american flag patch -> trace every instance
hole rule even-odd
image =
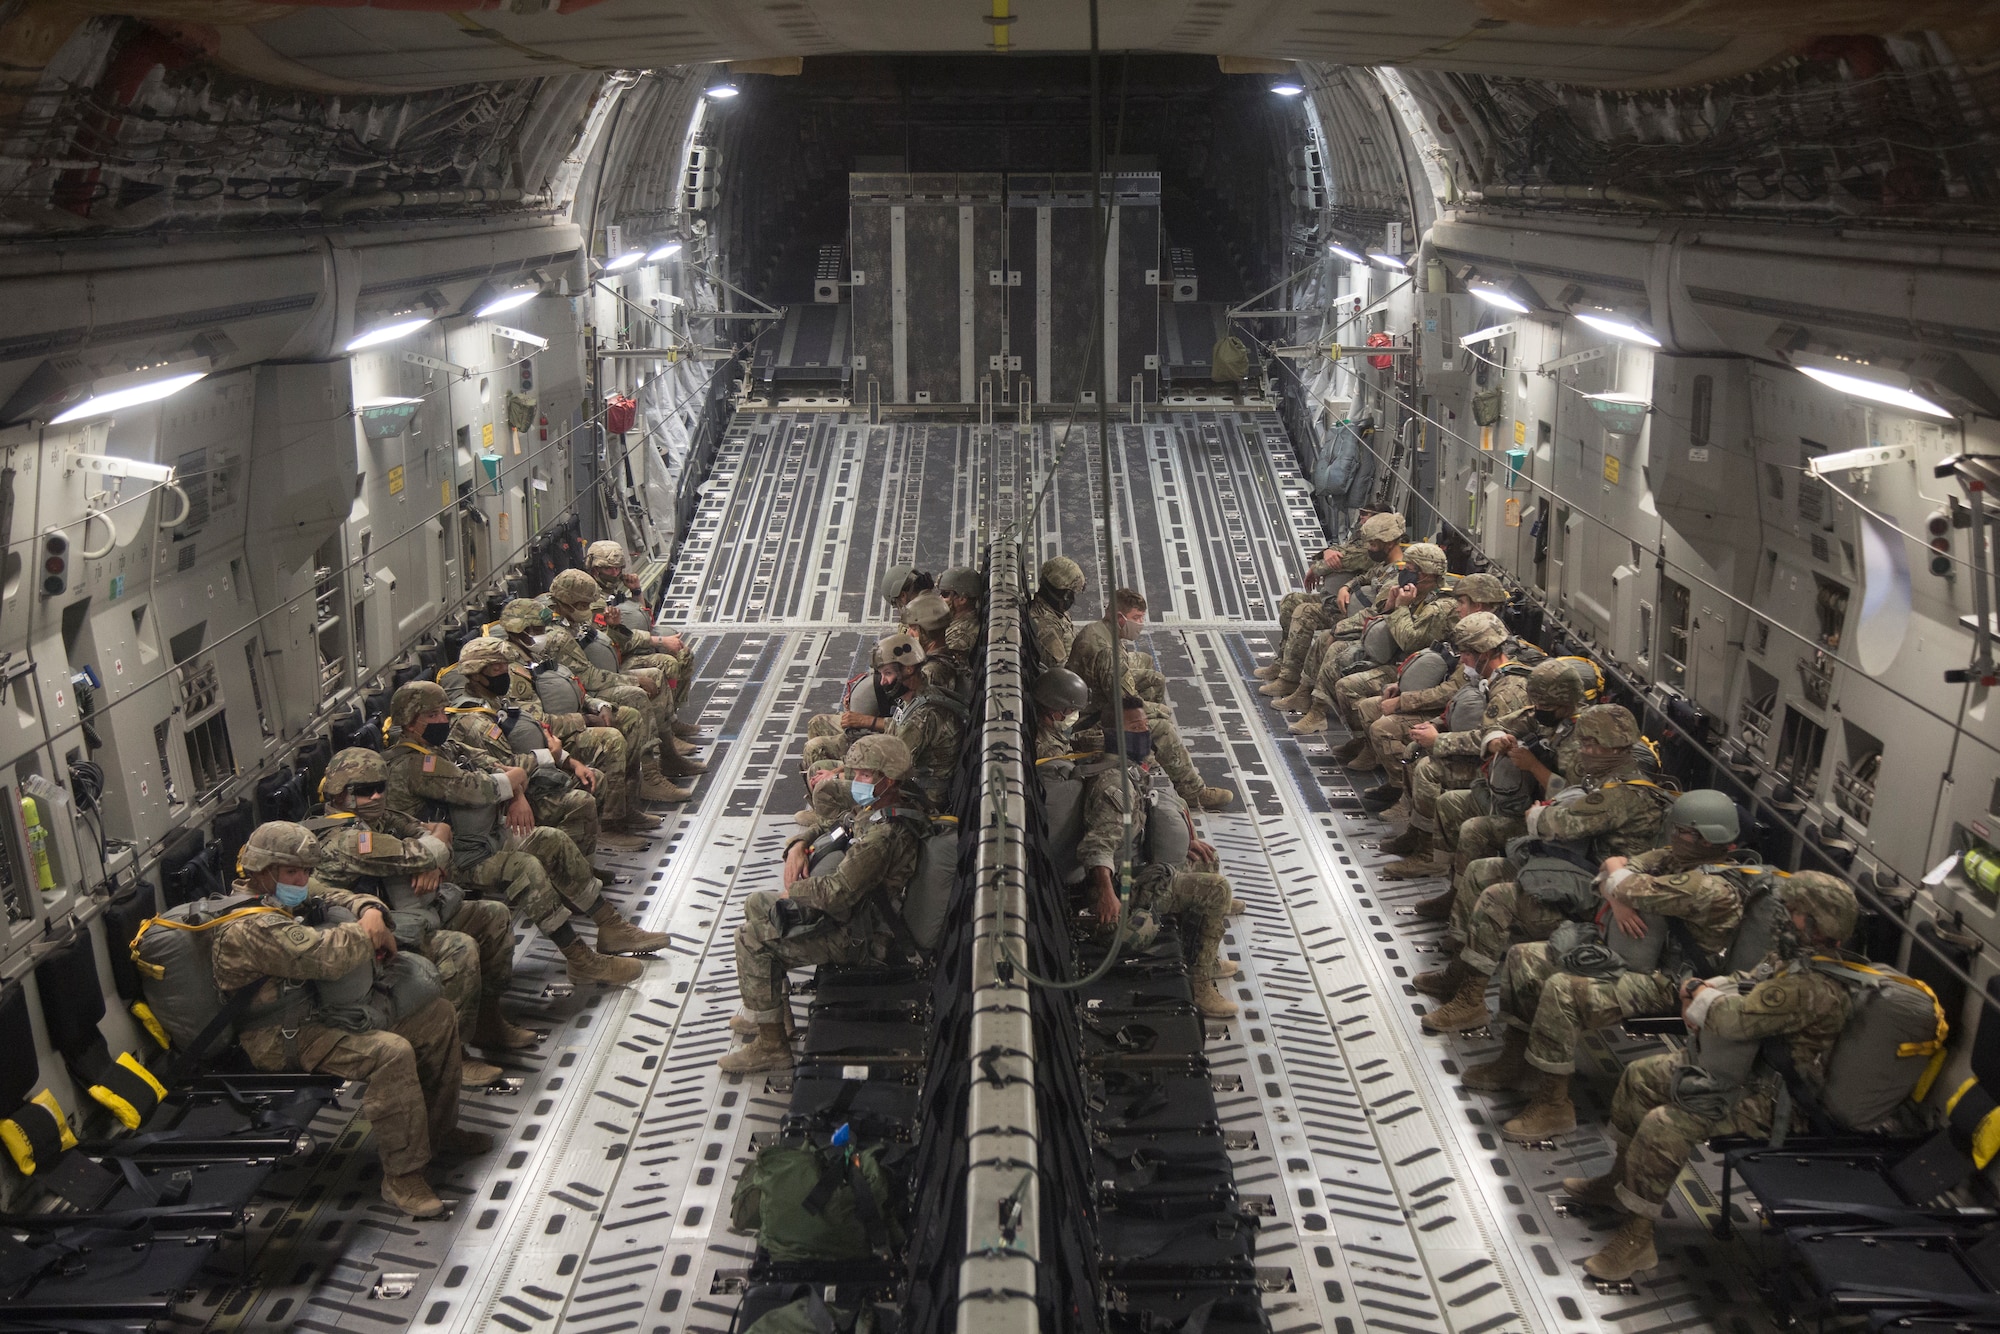
[[[369,855],[372,851],[372,831],[363,830],[359,832],[358,853],[362,855]]]
[[[431,773],[435,771],[436,765],[436,755],[426,755],[423,760],[422,771],[426,773]]]

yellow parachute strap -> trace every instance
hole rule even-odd
[[[51,1165],[37,1162],[28,1130],[21,1125],[13,1115],[0,1122],[0,1142],[23,1175],[32,1176],[38,1168]],[[45,1088],[29,1100],[29,1106],[35,1107],[52,1119],[56,1128],[60,1152],[73,1148],[77,1142],[58,1099],[52,1090]]]
[[[1837,965],[1851,971],[1898,983],[1921,991],[1931,1002],[1935,1018],[1935,1035],[1930,1041],[1898,1044],[1897,1057],[1941,1057],[1949,1032],[1949,1020],[1934,991],[1921,980],[1897,973],[1887,972],[1859,962],[1834,957],[1814,955],[1813,962]],[[1920,1088],[1927,1092],[1934,1073],[1928,1072]]]
[[[1971,1155],[1977,1167],[1982,1170],[2000,1151],[2000,1106],[1981,1117],[1971,1136]],[[1981,1082],[1977,1077],[1966,1078],[1946,1102],[1945,1115],[1949,1119],[1961,1100]],[[1914,1100],[1921,1101],[1927,1086],[1920,1083],[1919,1092],[1912,1095]],[[1926,1070],[1926,1080],[1932,1077],[1932,1071]]]
[[[404,738],[395,743],[396,746],[408,748],[423,755],[431,755],[436,753],[420,742]]]
[[[162,916],[152,917],[143,922],[130,943],[129,950],[131,959],[142,973],[157,981],[165,975],[162,969],[143,960],[140,954],[140,944],[146,932],[157,926],[187,932],[206,932],[227,923],[260,914],[277,913],[283,911],[273,906],[257,904],[237,909],[198,925],[181,922]]]
[[[1586,697],[1591,702],[1595,702],[1602,697],[1604,689],[1604,679],[1601,667],[1589,658],[1577,655],[1565,655],[1558,658],[1557,661],[1581,663],[1591,668],[1596,683],[1595,687],[1586,690]]]
[[[130,1008],[133,1015],[163,1050],[172,1046],[169,1035],[152,1010],[144,1001],[133,1002]]]
[[[134,1077],[153,1094],[152,1106],[142,1110],[117,1090],[102,1082],[91,1085],[87,1091],[90,1097],[111,1111],[115,1118],[129,1130],[137,1130],[152,1109],[167,1096],[167,1091],[157,1078],[129,1053],[121,1053],[114,1064]],[[138,1085],[129,1090],[143,1099],[144,1094]]]
[[[955,815],[942,814],[944,815],[934,815],[932,818],[933,823],[947,823],[953,825],[959,824],[959,818]]]
[[[1652,755],[1656,764],[1660,762],[1660,748],[1658,743],[1648,736],[1642,734],[1638,743],[1645,746]]]
[[[1104,753],[1100,751],[1088,751],[1086,752],[1074,752],[1042,758],[1035,761],[1036,765],[1059,761],[1074,761]]]

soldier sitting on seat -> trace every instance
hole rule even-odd
[[[379,753],[354,747],[331,757],[320,786],[325,813],[303,823],[318,838],[323,861],[313,870],[311,885],[373,896],[388,905],[400,946],[415,949],[437,966],[444,995],[457,1012],[459,1033],[469,1045],[499,1051],[524,1049],[538,1042],[538,1034],[507,1022],[498,1005],[513,977],[512,913],[504,902],[465,899],[464,891],[444,878],[451,865],[449,824],[427,825],[386,807],[387,769]],[[468,1086],[486,1085],[503,1074],[501,1068],[466,1056],[461,1063],[461,1081]]]
[[[960,655],[962,664],[969,664],[983,634],[986,581],[977,571],[963,566],[948,570],[939,578],[936,591],[944,598],[952,613],[952,619],[946,631],[945,644],[948,651]]]
[[[450,741],[451,723],[441,686],[419,679],[404,684],[390,700],[390,720],[395,740],[383,757],[388,770],[388,807],[421,820],[449,822],[453,830],[453,879],[473,892],[503,898],[517,916],[534,922],[562,952],[572,980],[627,984],[642,975],[642,964],[610,955],[651,952],[666,946],[669,936],[639,930],[599,896],[597,876],[573,842],[558,830],[537,826],[525,795],[526,773],[517,766],[498,766]],[[586,913],[599,925],[596,951],[575,934],[570,910]]]
[[[1365,624],[1360,641],[1351,652],[1328,653],[1316,681],[1302,681],[1299,695],[1308,712],[1289,729],[1297,735],[1325,731],[1330,713],[1354,731],[1362,727],[1356,712],[1360,700],[1374,696],[1396,679],[1404,658],[1445,638],[1458,616],[1458,602],[1441,587],[1446,568],[1444,550],[1433,543],[1416,543],[1405,547],[1396,585],[1386,596],[1382,630]],[[1295,701],[1287,698],[1278,707],[1291,708]]]
[[[594,608],[605,635],[615,649],[622,668],[652,668],[661,672],[673,690],[676,704],[684,702],[692,681],[694,660],[692,647],[681,634],[658,634],[639,596],[639,578],[626,572],[627,554],[621,543],[605,540],[591,543],[585,554],[585,569],[597,581],[603,606]],[[700,738],[699,728],[678,720],[673,725],[674,736],[688,742]]]
[[[656,671],[619,671],[615,652],[594,625],[593,605],[597,596],[597,582],[582,570],[565,570],[554,577],[547,598],[555,617],[544,632],[539,661],[557,663],[573,674],[589,694],[613,704],[636,708],[648,722],[644,733],[627,741],[639,749],[642,779],[689,777],[706,771],[706,765],[683,753],[674,745],[674,695]]]
[[[1317,616],[1308,603],[1294,609],[1291,632],[1287,637],[1273,675],[1258,691],[1279,701],[1278,707],[1302,713],[1310,706],[1310,689],[1322,674],[1327,657],[1336,650],[1336,644],[1358,640],[1369,612],[1390,610],[1375,603],[1396,586],[1397,570],[1403,558],[1404,517],[1396,513],[1376,513],[1360,526],[1367,547],[1366,565],[1323,600]]]
[[[870,656],[881,684],[897,694],[899,701],[892,716],[872,719],[868,731],[898,737],[911,756],[911,770],[902,780],[901,790],[935,804],[942,804],[957,769],[967,709],[955,696],[931,683],[922,673],[927,655],[915,639],[904,632],[879,639]],[[817,733],[808,740],[803,753],[804,763],[844,757],[852,743],[845,727],[860,715],[840,714],[841,731],[831,731],[815,718],[808,730]]]
[[[1059,555],[1047,559],[1040,568],[1037,589],[1027,608],[1028,622],[1039,647],[1044,668],[1066,665],[1076,631],[1069,614],[1077,595],[1086,585],[1082,568],[1072,559]]]
[[[892,614],[900,614],[909,602],[920,595],[933,589],[935,585],[933,577],[911,565],[901,564],[886,567],[878,577],[877,592],[888,604]]]
[[[911,599],[903,608],[900,615],[904,630],[918,641],[925,654],[923,676],[931,686],[943,690],[964,701],[970,690],[971,680],[969,658],[947,649],[946,637],[952,622],[950,608],[944,599],[935,593],[928,592]]]
[[[1736,806],[1725,793],[1706,788],[1679,796],[1668,814],[1666,844],[1630,857],[1608,857],[1598,882],[1609,923],[1560,928],[1549,942],[1524,943],[1510,948],[1501,975],[1499,1012],[1506,1029],[1498,1058],[1464,1071],[1463,1084],[1478,1091],[1526,1087],[1534,1096],[1520,1115],[1502,1125],[1502,1133],[1517,1142],[1539,1142],[1575,1129],[1576,1115],[1569,1088],[1577,1040],[1585,1030],[1610,1027],[1627,1018],[1667,1013],[1675,1007],[1678,987],[1684,976],[1723,973],[1744,919],[1745,896],[1727,861],[1741,827]],[[1637,966],[1599,942],[1600,936],[1615,946],[1652,937],[1652,968]],[[1747,969],[1763,958],[1766,941],[1745,939]]]
[[[1630,1215],[1606,1245],[1583,1265],[1598,1280],[1621,1281],[1659,1264],[1653,1233],[1674,1183],[1699,1144],[1722,1134],[1769,1136],[1777,1113],[1779,1078],[1760,1063],[1741,1081],[1695,1063],[1690,1048],[1643,1058],[1625,1067],[1613,1098],[1610,1133],[1619,1146],[1612,1169],[1599,1178],[1565,1177],[1563,1191],[1579,1203],[1621,1210]],[[1681,1009],[1689,1029],[1703,1046],[1741,1049],[1774,1037],[1784,1039],[1799,1079],[1816,1094],[1824,1083],[1824,1062],[1846,1024],[1852,1004],[1844,984],[1813,969],[1808,959],[1815,950],[1830,950],[1853,932],[1859,910],[1851,887],[1829,874],[1802,872],[1783,879],[1781,891],[1790,919],[1780,924],[1771,955],[1752,972],[1705,980],[1691,978],[1681,987]]]
[[[253,987],[249,1008],[235,1021],[241,1045],[257,1069],[324,1073],[366,1082],[362,1111],[372,1128],[383,1173],[382,1198],[413,1218],[436,1218],[446,1210],[422,1174],[434,1154],[475,1155],[492,1149],[491,1136],[457,1126],[461,1046],[456,1013],[442,994],[405,1007],[388,1027],[356,1027],[348,1005],[335,1012],[324,1003],[321,988],[360,976],[363,993],[374,983],[376,960],[394,957],[397,947],[387,904],[374,897],[308,883],[324,857],[314,834],[296,823],[270,822],[253,831],[239,855],[237,893],[256,896],[266,911],[244,913],[217,926],[211,954],[215,985],[227,997]],[[354,920],[318,925],[329,907]]]
[[[877,735],[858,738],[847,750],[845,764],[855,805],[836,819],[821,821],[786,844],[782,890],[750,893],[734,942],[742,1009],[731,1021],[732,1031],[755,1034],[748,1044],[719,1058],[718,1068],[735,1075],[791,1066],[785,976],[790,969],[826,963],[850,964],[886,959],[895,939],[893,915],[901,912],[903,895],[919,865],[931,818],[921,799],[905,793],[902,784],[913,768],[908,748],[894,736]],[[843,843],[845,852],[836,870],[826,874],[811,873],[813,850]]]
[[[1579,755],[1573,783],[1559,784],[1548,802],[1530,808],[1523,821],[1528,840],[1507,844],[1507,855],[1474,861],[1460,880],[1452,920],[1452,936],[1461,943],[1457,957],[1444,969],[1421,975],[1412,983],[1422,994],[1446,996],[1445,1002],[1421,1019],[1431,1032],[1451,1032],[1486,1026],[1489,1020],[1484,991],[1515,939],[1545,940],[1564,919],[1588,914],[1596,904],[1584,901],[1583,889],[1609,858],[1626,858],[1656,846],[1671,793],[1646,778],[1633,753],[1640,736],[1635,718],[1620,705],[1594,705],[1578,716]]]

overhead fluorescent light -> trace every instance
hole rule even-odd
[[[732,99],[739,95],[740,89],[733,81],[725,78],[706,87],[704,91],[706,96],[713,99],[722,100]]]
[[[1618,339],[1658,349],[1662,344],[1653,334],[1636,323],[1606,312],[1592,312],[1578,311],[1572,313],[1577,320],[1594,329]]]
[[[474,311],[475,318],[485,318],[518,308],[537,297],[539,288],[529,287],[497,294]]]
[[[647,254],[644,250],[634,249],[623,253],[602,263],[605,272],[618,272],[632,267],[642,261]]]
[[[661,245],[646,254],[646,262],[653,263],[660,262],[680,252],[682,245],[679,241],[672,241]]]
[[[207,369],[190,369],[187,362],[171,366],[156,367],[126,375],[100,378],[92,382],[88,396],[50,419],[51,424],[60,424],[102,416],[169,397],[206,377]]]
[[[1531,307],[1504,289],[1482,285],[1470,285],[1468,289],[1471,295],[1485,303],[1515,313],[1531,313]]]
[[[1367,257],[1371,261],[1383,267],[1397,271],[1407,271],[1408,265],[1406,261],[1398,257],[1379,251],[1369,251]]]
[[[433,321],[434,317],[430,315],[403,315],[389,322],[371,328],[355,337],[346,344],[344,350],[352,352],[397,340],[424,327]]]
[[[1366,259],[1362,254],[1337,243],[1329,243],[1329,249],[1331,253],[1351,263],[1365,263]]]
[[[1947,408],[1904,387],[1875,379],[1817,366],[1797,366],[1800,373],[1844,394],[1921,414],[1948,419],[1955,415]]]
[[[1277,95],[1285,97],[1295,97],[1301,95],[1305,90],[1303,86],[1295,82],[1287,81],[1282,81],[1272,85],[1270,91]]]
[[[1879,445],[1806,457],[1806,469],[1816,476],[1825,476],[1831,473],[1876,467],[1888,463],[1912,460],[1912,452],[1907,446],[1883,446]]]

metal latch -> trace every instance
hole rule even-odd
[[[409,1296],[414,1290],[419,1274],[412,1272],[385,1272],[378,1277],[372,1289],[372,1296],[379,1300],[400,1300]]]

